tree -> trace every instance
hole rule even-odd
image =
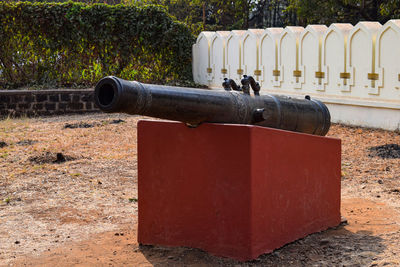
[[[288,9],[296,10],[299,18],[299,23],[303,25],[316,23],[329,24],[336,22],[347,22],[355,24],[361,21],[377,21],[384,23],[388,20],[394,18],[398,18],[400,14],[400,0],[391,0],[387,1],[383,0],[329,0],[325,1],[317,0],[292,0]]]
[[[238,0],[231,1],[223,0],[196,0],[192,1],[184,0],[126,0],[124,2],[137,5],[150,4],[156,4],[161,5],[167,8],[168,12],[191,27],[195,35],[202,30],[226,30],[271,27],[293,25],[297,23],[297,15],[294,9],[288,10],[290,4],[290,0]]]
[[[250,23],[249,23],[252,28],[280,27],[288,25],[297,25],[297,17],[296,13],[294,9],[288,9],[290,2],[289,0],[260,0],[256,2],[256,3],[250,15]]]
[[[164,6],[170,14],[174,16],[179,20],[184,22],[190,26],[196,34],[197,33],[202,30],[227,30],[248,28],[249,24],[249,15],[254,5],[254,1],[250,0],[238,0],[234,1],[220,0],[207,0],[209,1],[197,0],[192,1],[184,0],[125,0],[125,3],[128,3],[136,5],[151,4],[156,4]]]

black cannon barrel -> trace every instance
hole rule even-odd
[[[142,115],[165,119],[180,121],[195,126],[203,122],[245,124],[250,124],[324,136],[330,128],[330,112],[322,102],[306,97],[306,99],[299,99],[283,96],[270,95],[252,96],[236,91],[209,90],[156,85],[124,80],[113,76],[109,76],[100,80],[95,88],[94,96],[96,104],[102,111],[111,113],[118,112],[136,115]]]

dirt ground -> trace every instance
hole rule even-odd
[[[137,212],[136,124],[139,117],[119,115],[93,114],[32,119],[12,119],[0,121],[0,266],[202,266],[386,266],[400,266],[400,134],[396,132],[333,125],[328,135],[342,139],[342,214],[348,221],[333,229],[311,235],[249,262],[241,263],[233,260],[212,256],[198,249],[139,246],[136,240]]]

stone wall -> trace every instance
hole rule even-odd
[[[78,90],[70,89],[65,90],[40,90],[36,91],[32,90],[6,90],[0,91],[0,117],[4,118],[8,116],[15,117],[26,116],[30,117],[34,116],[51,115],[56,115],[76,113],[93,112],[100,110],[95,106],[93,98],[93,89]]]

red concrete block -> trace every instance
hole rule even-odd
[[[246,125],[203,124],[196,128],[189,128],[182,123],[162,121],[140,121],[138,125],[138,198],[139,210],[138,243],[171,246],[183,246],[199,248],[216,255],[243,260],[250,260],[309,234],[338,225],[340,221],[341,142],[337,139]]]

